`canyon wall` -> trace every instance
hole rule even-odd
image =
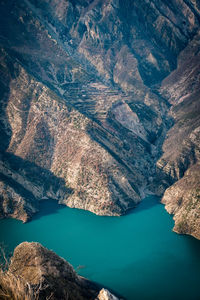
[[[18,1],[1,1],[0,7],[1,15],[0,25],[1,67],[0,90],[1,94],[0,127],[1,140],[0,151],[0,189],[1,193],[0,212],[1,216],[13,217],[26,221],[37,211],[39,201],[50,198],[72,207],[89,210],[100,215],[121,215],[137,205],[146,194],[150,192],[163,196],[162,201],[169,213],[175,214],[175,231],[182,233],[189,233],[199,238],[200,227],[199,216],[199,83],[199,33],[200,7],[198,1],[174,0],[167,3],[163,1],[98,0],[70,1],[44,0],[26,0]]]

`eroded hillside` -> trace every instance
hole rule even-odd
[[[199,165],[199,109],[198,105],[199,89],[199,1],[172,0],[169,4],[164,1],[122,1],[118,0],[92,1],[50,1],[24,0],[22,1],[1,1],[0,39],[1,47],[1,150],[1,215],[14,217],[25,221],[38,209],[38,201],[48,198],[52,198],[71,207],[86,209],[101,215],[121,215],[136,205],[149,191],[162,195],[166,188],[178,181],[171,189],[175,189],[189,169],[190,177]],[[180,206],[180,201],[171,193],[169,198],[176,210],[168,208],[167,190],[163,199],[169,212],[184,215],[185,199]],[[192,213],[195,218],[195,237],[199,237],[199,209],[197,204]],[[182,231],[180,226],[176,224],[176,232],[193,233],[192,222],[188,222]],[[191,186],[191,196],[194,188],[198,190],[199,180],[196,180],[195,187]]]

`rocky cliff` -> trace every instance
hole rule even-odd
[[[101,215],[120,215],[132,208],[142,199],[148,189],[162,195],[166,188],[178,181],[172,188],[176,189],[177,185],[188,169],[191,177],[198,166],[199,156],[199,109],[198,105],[199,83],[199,33],[200,7],[198,1],[181,0],[163,1],[97,0],[71,1],[44,0],[26,0],[18,1],[1,1],[0,8],[2,16],[0,21],[1,67],[1,111],[0,120],[2,141],[1,146],[1,195],[0,212],[2,216],[11,216],[26,221],[38,208],[38,201],[48,198],[52,198],[71,207],[86,209]],[[180,206],[180,201],[174,196],[168,196],[179,215],[183,215],[185,199]],[[198,205],[191,212],[195,217],[195,233],[200,230]],[[191,184],[191,193],[200,185],[197,180]],[[168,201],[165,193],[163,200],[168,208]],[[171,213],[175,213],[175,209],[167,209]],[[192,233],[189,229],[183,233]],[[187,227],[192,227],[190,221]]]
[[[165,141],[163,145],[163,154],[161,158],[157,163],[158,168],[160,173],[167,175],[171,182],[175,182],[172,186],[165,191],[162,201],[166,206],[167,212],[174,214],[175,226],[174,228],[176,232],[190,234],[199,239],[200,239],[200,193],[200,132],[200,104],[199,100],[200,84],[199,74],[200,66],[200,30],[187,47],[183,50],[179,56],[178,65],[177,69],[163,81],[161,88],[161,92],[170,99],[172,107],[169,113],[174,119],[175,123],[168,133]]]
[[[66,261],[51,251],[45,248],[40,243],[32,243],[24,242],[17,246],[14,252],[7,270],[0,273],[0,295],[1,299],[24,299],[31,300],[35,299],[70,300],[82,300],[86,299],[107,300],[117,300],[118,298],[113,295],[106,289],[101,289],[101,287],[94,283],[82,277],[78,276],[72,266]]]

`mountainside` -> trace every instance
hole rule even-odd
[[[200,5],[199,1],[179,0],[164,1],[96,0],[71,1],[59,0],[35,0],[9,1],[3,0],[0,4],[1,17],[0,21],[1,67],[0,90],[1,94],[0,127],[1,140],[0,187],[1,192],[0,212],[1,216],[10,216],[26,221],[38,210],[38,200],[52,198],[69,206],[89,210],[100,215],[121,215],[137,205],[147,193],[152,192],[162,196],[167,209],[171,213],[175,214],[175,231],[182,233],[188,233],[200,238],[199,207],[199,131],[200,47]]]
[[[118,298],[113,295],[107,290],[88,280],[78,275],[70,264],[62,258],[55,254],[54,252],[47,249],[38,243],[33,243],[23,242],[15,248],[12,258],[7,270],[5,271],[0,270],[0,295],[1,299],[24,299],[31,300],[35,299],[70,300],[87,300],[91,299],[100,300],[118,300]]]
[[[174,214],[175,226],[175,231],[182,233],[188,233],[199,239],[200,239],[200,151],[200,103],[199,99],[200,91],[199,77],[200,63],[200,34],[199,30],[196,36],[179,56],[178,67],[170,76],[163,81],[161,88],[162,93],[168,94],[170,100],[173,105],[169,113],[171,114],[175,121],[175,125],[169,130],[168,134],[163,146],[163,155],[157,164],[159,169],[170,177],[175,183],[165,191],[162,201],[166,206],[168,212]]]

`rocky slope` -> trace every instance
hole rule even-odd
[[[0,8],[2,16],[0,20],[1,68],[0,88],[1,94],[0,132],[2,137],[1,150],[1,193],[0,212],[2,216],[11,216],[26,221],[37,209],[38,200],[52,198],[71,207],[86,209],[101,215],[121,215],[138,203],[148,189],[161,195],[165,189],[184,176],[186,170],[198,162],[199,133],[198,128],[199,116],[198,103],[199,81],[199,24],[200,14],[198,1],[181,0],[163,1],[97,0],[71,1],[44,0],[26,0],[18,1],[1,1]],[[196,232],[200,229],[199,219],[195,224]]]
[[[78,276],[72,266],[66,261],[51,251],[45,248],[40,243],[32,243],[24,242],[15,248],[12,258],[7,270],[0,274],[0,295],[1,299],[47,299],[58,300],[62,299],[79,300],[89,299],[104,300],[117,300],[118,298],[113,295],[106,289],[102,289],[96,284],[82,277]]]
[[[88,131],[98,130],[99,127],[81,114],[63,104],[60,98],[28,75],[25,70],[18,66],[18,75],[10,85],[9,100],[5,109],[2,113],[2,122],[6,120],[3,115],[7,114],[8,124],[12,133],[7,150],[3,152],[1,168],[2,176],[2,209],[6,215],[12,215],[26,221],[35,209],[39,200],[47,198],[53,198],[72,207],[87,209],[99,214],[120,215],[127,209],[134,206],[139,200],[139,196],[134,190],[133,186],[134,179],[129,169],[119,163],[112,155],[96,142],[92,140]],[[102,138],[107,133],[103,131],[99,134]],[[24,208],[24,212],[18,210],[20,205]],[[113,142],[117,143],[117,139],[111,136]],[[8,136],[10,131],[6,131]],[[30,97],[30,88],[32,88]]]
[[[189,233],[200,240],[200,200],[199,202],[200,174],[199,170],[200,164],[200,92],[200,79],[199,75],[200,63],[200,30],[192,41],[182,52],[179,57],[178,66],[176,70],[167,78],[163,82],[161,88],[162,93],[169,98],[173,105],[169,113],[175,119],[175,125],[169,131],[163,146],[163,154],[157,165],[160,173],[164,173],[171,182],[177,182],[165,191],[162,201],[166,206],[168,212],[174,214],[175,225],[174,230],[180,233]]]
[[[200,209],[200,191],[199,187],[200,177],[200,164],[198,163],[189,168],[181,179],[165,191],[162,201],[165,205],[166,208],[169,213],[174,215],[175,225],[174,230],[179,233],[192,235],[197,238],[200,239],[199,225],[200,221],[200,217],[199,213]]]

